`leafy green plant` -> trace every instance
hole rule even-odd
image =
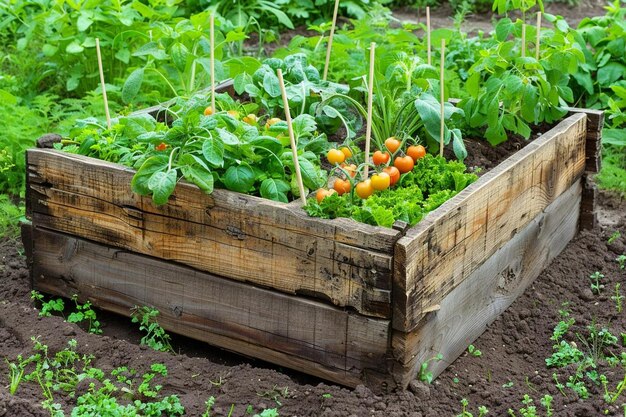
[[[611,244],[621,237],[621,233],[618,231],[614,231],[611,235],[607,241],[608,244]]]
[[[146,333],[141,339],[141,344],[146,345],[157,351],[168,352],[174,353],[174,350],[170,342],[171,338],[159,324],[157,320],[159,313],[157,309],[148,306],[136,307],[131,310],[132,322],[135,323],[139,323],[139,329]]]
[[[24,208],[23,204],[16,205],[7,195],[0,195],[0,236],[10,239],[17,239],[20,234],[19,224],[21,220],[25,219]]]
[[[600,273],[599,271],[595,271],[594,273],[589,276],[589,278],[591,281],[591,288],[594,293],[599,294],[600,290],[604,288],[604,284],[601,284],[601,280],[605,278],[604,274]]]
[[[86,322],[88,327],[88,332],[94,334],[102,334],[101,324],[97,319],[96,312],[92,309],[92,305],[90,301],[85,302],[83,305],[78,302],[78,296],[73,294],[72,299],[75,304],[76,311],[67,316],[67,321],[71,323],[79,323]]]
[[[41,309],[39,313],[39,317],[50,317],[54,313],[58,313],[63,314],[65,306],[64,302],[61,298],[53,299],[46,301],[44,295],[35,290],[31,290],[31,300],[37,301],[41,303]]]
[[[134,167],[137,171],[131,182],[132,191],[142,195],[151,195],[155,204],[166,204],[179,179],[183,178],[210,194],[215,186],[243,193],[260,195],[265,198],[285,202],[292,196],[299,195],[295,181],[293,160],[289,148],[286,122],[270,119],[265,124],[253,114],[240,118],[250,108],[234,102],[228,95],[221,95],[217,104],[219,111],[209,115],[203,115],[209,103],[206,96],[202,95],[186,100],[179,99],[176,105],[168,110],[179,116],[169,127],[146,115],[137,115],[121,118],[109,131],[90,120],[85,121],[71,132],[70,139],[59,145],[66,151],[92,156]],[[325,180],[325,175],[319,167],[319,156],[328,146],[326,135],[316,133],[316,125],[312,116],[304,114],[293,118],[294,134],[298,144],[298,159],[306,189],[317,189]]]
[[[439,362],[443,360],[443,355],[440,353],[435,356],[427,360],[421,364],[417,377],[418,380],[425,382],[429,384],[433,382],[434,377],[432,372],[429,369],[429,364],[434,361]]]
[[[211,396],[205,401],[205,411],[202,415],[202,417],[210,417],[211,415],[211,410],[214,405],[216,400],[215,397]]]
[[[626,269],[626,254],[621,254],[623,255],[620,255],[615,259],[618,264],[620,269],[622,270]]]
[[[469,402],[467,399],[463,398],[461,401],[462,409],[461,413],[456,416],[457,417],[475,417],[473,416],[475,415],[468,411],[468,408]],[[489,410],[485,406],[481,406],[478,408],[478,412],[477,417],[483,417],[487,415]]]
[[[524,407],[522,407],[518,410],[521,417],[539,417],[537,409],[532,398],[527,394],[525,394],[522,400]],[[553,415],[552,405],[553,397],[547,394],[541,398],[540,403],[544,407],[545,411],[545,416],[549,417]],[[513,409],[509,408],[508,411],[508,415],[512,417],[517,417],[516,413]]]
[[[482,352],[476,348],[473,344],[470,344],[468,347],[468,353],[473,356],[475,357],[479,357],[482,356]]]

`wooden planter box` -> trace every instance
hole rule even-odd
[[[441,353],[444,361],[431,363],[430,370],[437,376],[530,284],[576,233],[581,219],[587,225],[593,225],[593,190],[584,187],[584,173],[597,171],[602,112],[574,110],[561,123],[496,167],[412,228],[384,229],[345,219],[325,220],[308,217],[296,202],[285,204],[222,190],[206,195],[193,185],[180,182],[169,204],[156,208],[149,198],[132,194],[129,184],[134,171],[119,165],[48,149],[32,149],[27,152],[27,211],[33,223],[26,236],[34,289],[68,297],[74,294],[106,310],[128,315],[134,305],[152,305],[161,311],[160,321],[165,329],[352,387],[364,383],[378,391],[405,386],[417,376],[421,363]]]

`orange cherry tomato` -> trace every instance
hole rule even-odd
[[[351,184],[349,180],[345,180],[340,178],[336,178],[333,185],[333,188],[337,193],[340,196],[351,191]]]
[[[317,190],[316,195],[316,199],[318,203],[321,203],[323,199],[337,192],[333,189],[327,189],[321,188]]]
[[[154,147],[158,151],[164,151],[169,146],[166,143],[162,142]]]
[[[387,152],[382,152],[378,150],[374,152],[372,159],[374,165],[380,165],[388,163],[390,156]]]
[[[340,164],[344,162],[346,158],[345,154],[340,150],[336,149],[330,149],[327,154],[327,158],[330,163],[334,165],[336,164]]]
[[[246,116],[243,117],[242,121],[250,125],[256,125],[258,119],[256,115],[251,113]]]
[[[415,162],[420,159],[424,157],[426,154],[426,150],[424,146],[420,145],[412,145],[407,148],[406,154],[411,157],[414,161]]]
[[[271,118],[266,122],[265,127],[266,130],[270,128],[273,125],[281,121],[283,121],[279,118]]]
[[[350,177],[354,178],[356,174],[357,170],[357,166],[354,164],[346,164],[344,163],[339,166],[344,169],[343,170],[347,171],[350,176]]]
[[[383,172],[376,174],[372,175],[371,179],[371,183],[374,190],[380,191],[389,188],[390,184],[390,175],[384,172]]]
[[[399,149],[401,145],[401,141],[396,138],[392,136],[392,137],[387,138],[384,143],[388,151],[392,154],[393,154]]]
[[[204,113],[205,116],[209,116],[213,114],[213,110],[211,106],[205,108]]]
[[[383,169],[383,172],[387,173],[390,177],[390,186],[396,185],[395,184],[400,178],[400,171],[394,166],[388,166]]]
[[[343,153],[344,153],[346,159],[350,158],[354,155],[353,154],[350,148],[345,146],[338,149]]]
[[[409,155],[403,157],[401,156],[396,157],[394,161],[394,165],[399,171],[402,174],[409,172],[413,169],[414,165],[414,161]]]
[[[355,188],[355,191],[358,197],[365,199],[369,197],[373,194],[374,190],[374,189],[372,185],[372,181],[369,179],[366,180],[357,184]]]

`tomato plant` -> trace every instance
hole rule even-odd
[[[396,138],[392,136],[392,137],[387,138],[384,143],[384,144],[386,148],[389,152],[391,154],[395,154],[395,152],[399,149],[401,145],[401,141]]]
[[[406,154],[412,158],[414,162],[422,158],[426,155],[426,150],[424,146],[420,145],[412,145],[407,148]]]
[[[351,184],[350,180],[346,179],[336,178],[333,185],[333,189],[340,195],[342,195],[346,193],[349,193],[351,189]]]
[[[345,154],[341,150],[335,149],[330,149],[327,154],[327,159],[330,163],[334,165],[343,163],[346,158]]]

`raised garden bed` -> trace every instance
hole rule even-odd
[[[27,210],[33,224],[27,242],[34,289],[67,297],[75,294],[99,307],[127,315],[134,305],[151,305],[160,310],[164,328],[234,351],[299,370],[349,386],[365,383],[378,391],[405,386],[416,377],[422,363],[441,353],[444,360],[430,362],[430,370],[436,376],[470,344],[534,279],[575,234],[581,221],[586,227],[593,224],[593,191],[584,186],[584,173],[597,170],[602,113],[592,111],[573,111],[565,120],[489,172],[410,229],[398,224],[392,229],[369,226],[345,219],[325,220],[310,217],[295,203],[285,204],[222,190],[207,195],[191,184],[180,183],[168,205],[156,207],[149,198],[133,194],[129,186],[133,171],[116,164],[48,149],[33,149],[28,152]]]

